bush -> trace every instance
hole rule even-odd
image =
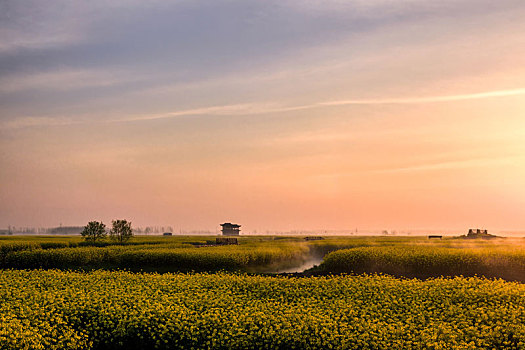
[[[102,239],[106,237],[106,225],[101,222],[94,221],[90,221],[85,227],[81,234],[87,242],[91,242],[94,243],[98,240]]]
[[[112,226],[113,226],[110,232],[110,237],[120,243],[128,241],[133,235],[132,229],[131,227],[131,223],[126,220],[113,220],[112,222]]]

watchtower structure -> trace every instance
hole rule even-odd
[[[239,236],[240,233],[240,229],[241,225],[229,223],[223,223],[222,225],[221,223],[222,229],[222,234],[226,236]]]

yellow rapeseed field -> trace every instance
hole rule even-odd
[[[257,276],[230,273],[152,274],[115,271],[76,272],[53,270],[2,270],[0,274],[0,349],[262,349],[521,349],[525,348],[525,284],[478,278],[429,279],[425,281],[373,275],[296,278]]]

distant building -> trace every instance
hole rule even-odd
[[[469,229],[468,235],[466,236],[473,236],[486,235],[488,234],[487,230],[475,229]]]
[[[497,238],[497,236],[490,234],[487,233],[489,232],[485,229],[469,229],[468,234],[465,236],[462,237],[473,239],[478,238],[486,239]]]
[[[222,234],[226,236],[238,236],[240,233],[240,229],[241,225],[234,224],[230,223],[223,223],[225,224],[221,224],[222,228]]]

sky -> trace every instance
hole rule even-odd
[[[93,220],[129,219],[135,226],[170,225],[176,230],[216,230],[223,221],[241,224],[243,232],[304,230],[391,229],[401,230],[486,228],[490,230],[525,230],[525,5],[522,0],[477,0],[233,1],[35,1],[4,0],[0,2],[0,227],[82,225]]]

